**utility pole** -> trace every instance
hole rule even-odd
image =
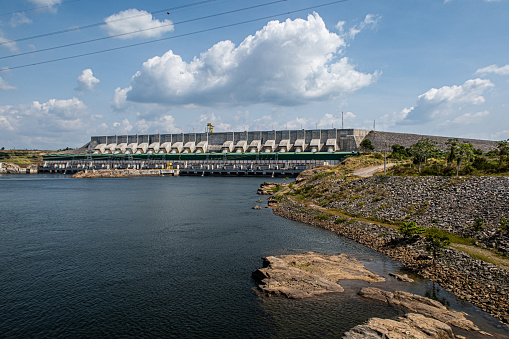
[[[375,123],[375,119],[374,121],[373,126],[373,144],[375,144],[375,134],[376,130],[375,125],[376,127]],[[374,166],[376,163],[376,156],[375,158],[376,153],[376,149],[375,145],[372,146],[374,146],[373,150],[374,154]]]
[[[341,127],[342,125],[341,129],[344,129],[344,115],[342,111],[342,123]]]
[[[386,153],[387,147],[387,143],[385,140],[384,156],[384,176],[386,176]]]

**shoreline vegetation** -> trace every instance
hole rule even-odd
[[[397,164],[383,175],[383,170],[370,177],[359,177],[354,175],[358,170],[381,164],[372,154],[365,154],[353,157],[336,166],[324,166],[305,171],[292,183],[269,184],[263,185],[261,191],[270,194],[269,203],[276,215],[327,229],[380,252],[401,263],[410,271],[439,284],[462,300],[470,302],[504,322],[509,324],[509,233],[507,222],[509,218],[509,179],[507,172],[509,157],[505,156],[497,159],[488,176],[479,175],[461,176],[463,168],[450,171],[451,176],[424,175],[432,168],[452,166],[444,158],[428,159],[421,164],[420,173],[418,167],[409,159],[398,159]],[[465,167],[473,165],[474,158],[462,161]],[[486,162],[495,162],[488,156]]]

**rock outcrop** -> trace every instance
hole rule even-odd
[[[465,319],[465,313],[449,310],[439,302],[434,300],[407,292],[400,291],[390,292],[371,287],[364,287],[358,294],[363,297],[369,299],[384,302],[390,305],[401,307],[413,313],[417,313],[456,327],[471,331],[479,331],[479,329],[472,321]]]
[[[428,338],[435,338],[440,339],[455,338],[451,327],[444,323],[435,319],[429,318],[419,314],[410,313],[396,319],[388,319],[372,318],[365,324],[359,325],[353,328],[344,335],[343,339],[373,339],[392,338],[396,339],[417,338],[427,339]]]
[[[257,189],[257,194],[264,195],[272,195],[288,185],[289,184],[283,183],[279,183],[265,182],[260,185],[260,188]]]
[[[126,169],[121,170],[103,170],[83,171],[76,173],[71,177],[76,178],[112,178],[133,177],[139,177],[158,176],[160,175],[159,171],[155,170],[144,170]]]
[[[334,255],[323,255],[312,252],[303,254],[291,255],[271,256],[264,258],[263,268],[253,272],[252,276],[258,282],[260,291],[268,295],[279,295],[294,299],[298,299],[307,298],[326,293],[339,293],[345,291],[337,282],[344,279],[364,280],[370,282],[380,282],[385,281],[385,278],[375,274],[364,268],[364,265],[357,260],[344,254]]]

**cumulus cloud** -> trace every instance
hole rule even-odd
[[[499,66],[494,64],[483,68],[478,69],[475,74],[489,74],[489,73],[501,75],[509,75],[509,64],[504,66],[499,67]]]
[[[105,19],[106,24],[104,28],[110,36],[116,36],[120,39],[128,39],[137,37],[144,38],[158,37],[167,32],[173,31],[174,27],[171,20],[160,21],[153,18],[151,14],[143,10],[129,9],[112,15]],[[137,33],[129,34],[133,32]]]
[[[10,85],[4,80],[0,77],[0,90],[13,90],[17,89],[15,87]]]
[[[249,36],[237,47],[230,41],[221,41],[190,62],[185,62],[181,57],[170,50],[161,57],[157,56],[146,61],[140,70],[133,76],[130,89],[125,89],[127,100],[139,102],[163,103],[175,105],[203,105],[217,104],[240,105],[262,103],[269,103],[288,106],[305,104],[314,101],[325,101],[343,94],[350,93],[369,85],[377,79],[378,71],[371,74],[358,72],[346,57],[336,59],[346,44],[343,38],[329,31],[318,14],[308,16],[307,20],[301,19],[270,22],[253,36]]]
[[[356,35],[362,31],[366,29],[372,29],[376,27],[378,23],[381,18],[381,16],[377,14],[369,14],[365,17],[364,21],[357,25],[356,25],[349,29],[347,36],[351,39],[355,38]],[[343,25],[339,27],[341,32],[343,29]],[[338,28],[339,22],[336,27]]]
[[[91,69],[86,69],[82,71],[82,73],[78,78],[78,84],[76,88],[75,89],[76,91],[81,92],[90,91],[94,89],[94,86],[100,82],[100,80],[93,76],[93,73]]]
[[[403,124],[415,124],[428,122],[438,117],[442,118],[450,114],[455,111],[459,111],[462,105],[478,105],[485,102],[484,93],[495,85],[489,80],[477,79],[472,79],[466,81],[463,85],[445,86],[439,89],[433,88],[418,97],[417,103],[414,107],[404,109],[406,113],[400,123]]]
[[[0,141],[4,144],[9,145],[15,140],[18,144],[13,146],[20,147],[36,148],[40,147],[61,148],[63,144],[73,143],[77,143],[76,146],[88,139],[90,134],[90,129],[96,120],[90,113],[89,109],[83,102],[76,98],[65,100],[52,99],[43,103],[36,101],[29,105],[7,106],[0,106]]]
[[[113,98],[111,102],[111,105],[114,110],[118,111],[122,110],[127,107],[127,94],[131,89],[131,87],[126,88],[122,89],[118,86],[115,90]]]
[[[32,23],[32,20],[27,17],[26,16],[24,12],[20,12],[22,13],[15,13],[13,14],[9,23],[10,26],[12,27],[16,27],[23,24],[28,24]]]
[[[153,134],[156,130],[160,130],[161,133],[165,133],[169,130],[176,130],[175,123],[175,119],[170,115],[164,115],[153,120],[143,119],[138,120],[135,124],[136,129],[141,133],[144,133],[148,131]]]

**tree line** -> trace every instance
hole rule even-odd
[[[509,171],[509,140],[498,141],[495,148],[485,153],[480,149],[475,149],[471,143],[465,142],[455,138],[448,139],[445,150],[440,149],[437,142],[428,138],[424,137],[408,148],[397,144],[391,146],[392,151],[388,157],[397,160],[411,160],[411,164],[415,165],[419,174],[428,175],[447,175],[472,174],[476,172],[487,173],[499,173]],[[374,151],[374,147],[369,139],[364,139],[360,146],[363,151]],[[429,164],[429,159],[436,160]]]

